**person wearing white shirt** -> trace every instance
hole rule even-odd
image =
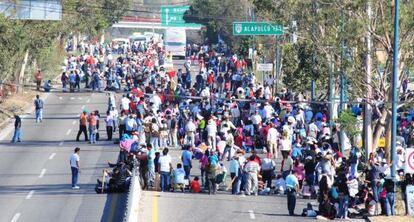
[[[121,100],[121,103],[122,109],[126,111],[127,112],[129,112],[129,109],[130,99],[127,98],[125,94]]]
[[[192,120],[193,119],[189,119],[187,123],[185,128],[186,130],[186,136],[185,141],[189,141],[186,143],[188,144],[192,147],[194,147],[195,141],[195,136],[196,126]]]
[[[216,122],[212,119],[211,118],[208,122],[207,127],[206,125],[207,137],[208,145],[212,147],[212,148],[214,151],[216,147],[216,143],[217,127]]]
[[[72,154],[70,158],[70,162],[72,177],[72,189],[79,189],[79,186],[77,186],[78,177],[80,166],[80,156],[79,158],[80,148],[78,147],[76,147],[73,154]]]
[[[258,130],[258,126],[261,124],[262,120],[261,116],[259,114],[258,110],[256,110],[254,115],[252,116],[251,117],[252,124],[253,124],[256,130]]]
[[[272,116],[274,112],[274,110],[272,106],[267,102],[266,101],[264,108],[266,115],[266,119],[270,119]]]
[[[171,157],[172,156],[168,155],[169,150],[168,148],[164,148],[162,152],[163,155],[160,157],[158,162],[161,176],[161,188],[162,192],[166,191],[167,188],[170,183],[170,173],[172,170],[172,162]]]
[[[231,109],[232,123],[235,125],[237,125],[240,118],[240,111],[237,105],[233,105],[235,106]]]
[[[279,133],[276,129],[274,124],[272,122],[271,127],[268,131],[267,138],[268,152],[271,153],[274,158],[278,158],[278,145]]]

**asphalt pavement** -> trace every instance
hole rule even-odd
[[[10,144],[12,133],[8,127],[0,130],[0,221],[40,221],[120,221],[123,211],[124,195],[114,194],[116,195],[96,194],[94,190],[96,179],[102,177],[102,170],[107,167],[106,161],[116,161],[119,149],[113,142],[100,141],[96,144],[91,145],[84,142],[76,142],[75,140],[79,125],[78,116],[84,108],[90,111],[95,110],[105,113],[107,100],[105,93],[93,93],[89,92],[73,93],[53,92],[46,96],[43,114],[43,123],[36,123],[32,113],[22,118],[22,143]],[[79,178],[80,190],[71,190],[71,173],[68,159],[77,145],[81,148],[80,157],[81,172]],[[106,139],[105,124],[102,119],[100,133],[102,139]]]

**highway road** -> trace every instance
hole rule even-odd
[[[10,144],[12,134],[5,128],[0,134],[0,221],[26,221],[30,222],[61,221],[119,221],[122,216],[122,211],[124,199],[124,195],[117,195],[96,194],[94,190],[96,179],[101,177],[103,168],[107,167],[106,161],[116,161],[118,153],[117,145],[110,142],[100,141],[96,144],[90,145],[84,142],[76,142],[75,138],[78,130],[78,116],[83,108],[90,110],[98,110],[102,113],[106,112],[107,98],[104,93],[93,93],[89,92],[71,93],[51,92],[45,101],[44,118],[43,123],[35,123],[34,115],[28,115],[22,119],[22,143]],[[80,158],[81,172],[79,179],[80,190],[71,190],[71,173],[69,163],[69,157],[77,145],[81,148]],[[106,139],[105,124],[102,120],[100,132],[101,138]]]

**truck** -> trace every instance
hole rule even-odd
[[[167,28],[165,32],[164,39],[165,52],[173,54],[171,56],[185,58],[186,54],[186,30],[181,28]]]

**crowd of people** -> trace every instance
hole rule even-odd
[[[390,165],[382,147],[366,156],[357,143],[346,149],[340,146],[338,128],[328,120],[328,108],[324,105],[308,103],[305,94],[290,92],[288,88],[274,93],[272,75],[258,83],[250,68],[250,61],[236,55],[230,49],[220,46],[216,48],[206,45],[191,49],[187,54],[191,54],[177,71],[164,68],[167,52],[154,40],[142,46],[116,48],[99,44],[85,47],[83,55],[68,57],[66,70],[62,75],[62,86],[65,91],[69,82],[70,91],[80,90],[80,82],[85,82],[85,87],[100,91],[104,86],[108,93],[108,107],[104,118],[108,141],[119,141],[120,152],[119,159],[112,172],[106,172],[113,180],[110,190],[125,190],[133,161],[138,160],[143,189],[166,191],[188,190],[195,193],[204,192],[215,195],[219,189],[228,190],[235,195],[287,195],[289,215],[295,215],[296,197],[317,199],[319,204],[317,211],[310,205],[302,212],[304,216],[320,216],[331,219],[348,217],[349,208],[364,206],[361,212],[371,215],[395,215],[396,186],[403,188],[412,184],[410,175],[404,175],[404,147],[412,143],[413,121],[407,117],[401,118],[399,131],[403,141],[398,147],[398,169],[400,181],[396,184],[390,176]],[[88,143],[96,143],[100,116],[98,111],[88,113],[86,109],[80,116],[80,126],[77,141],[83,132]],[[169,150],[182,150],[181,161],[174,167]],[[359,116],[358,107],[353,107],[354,114]],[[114,132],[118,132],[119,138],[112,137]],[[97,189],[101,186],[104,181],[98,181]],[[192,165],[195,161],[199,163],[197,168]],[[121,92],[121,96],[111,91]]]

